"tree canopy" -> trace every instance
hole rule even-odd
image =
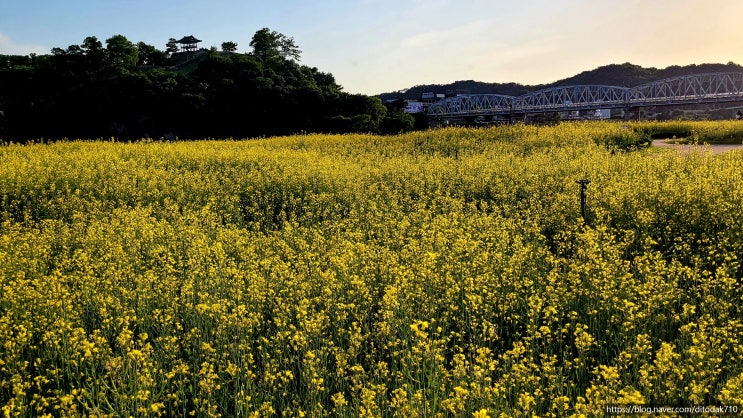
[[[134,67],[137,63],[139,52],[135,46],[123,35],[116,35],[106,40],[106,57],[108,64],[112,67],[120,67],[129,68]]]
[[[237,50],[237,43],[231,41],[227,41],[222,43],[221,46],[223,52],[236,52]]]
[[[280,33],[267,28],[263,28],[255,33],[251,41],[250,45],[253,49],[253,54],[264,62],[270,58],[278,57],[299,62],[300,60],[301,52],[294,42],[293,38],[284,35]]]

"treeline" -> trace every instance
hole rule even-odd
[[[301,52],[290,37],[265,28],[256,32],[250,44],[252,51],[248,53],[233,53],[237,45],[233,42],[224,42],[222,51],[215,49],[178,53],[172,38],[165,52],[141,42],[135,44],[122,35],[113,36],[103,43],[93,36],[87,38],[79,45],[53,49],[49,55],[0,56],[0,140],[19,142],[42,139],[83,138],[112,138],[123,140],[146,138],[239,138],[278,135],[302,132],[367,132],[394,133],[413,129],[414,120],[397,106],[385,107],[379,98],[344,92],[331,74],[299,63]]]

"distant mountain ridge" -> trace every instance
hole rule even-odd
[[[548,84],[536,85],[524,85],[513,82],[505,83],[490,83],[467,80],[458,81],[448,84],[438,84],[418,85],[403,91],[383,93],[378,95],[383,101],[399,99],[415,100],[420,98],[422,93],[431,92],[439,93],[454,92],[473,94],[499,94],[517,96],[542,89],[553,87],[572,85],[606,85],[624,87],[631,87],[671,77],[703,73],[720,72],[732,72],[743,71],[743,66],[730,62],[726,64],[707,64],[679,66],[671,66],[661,69],[652,67],[646,68],[629,63],[608,65],[599,67],[593,70],[582,72],[574,76]]]

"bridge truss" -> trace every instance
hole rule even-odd
[[[428,108],[429,118],[442,119],[461,117],[496,116],[550,112],[592,110],[603,109],[721,102],[730,101],[743,101],[743,73],[707,73],[665,79],[630,88],[600,85],[583,85],[561,86],[536,91],[516,97],[503,95],[485,94],[463,95],[447,98],[431,104]]]

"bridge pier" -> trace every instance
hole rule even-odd
[[[624,109],[625,114],[624,115],[624,119],[629,121],[630,120],[637,120],[637,121],[641,120],[644,113],[643,108],[639,107],[630,107],[632,108],[628,108]]]
[[[521,122],[526,122],[527,113],[510,113],[509,116],[509,120],[511,124],[513,124]]]

